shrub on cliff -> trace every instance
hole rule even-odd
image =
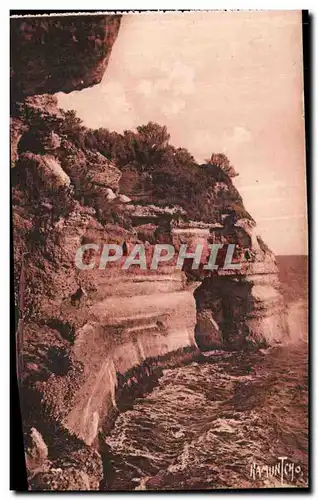
[[[61,137],[69,141],[72,141],[77,147],[81,148],[85,146],[85,137],[87,133],[87,129],[83,124],[82,120],[76,116],[76,111],[72,110],[65,111],[61,110],[63,112],[64,118],[63,122],[59,130]]]
[[[199,165],[194,158],[186,148],[177,148],[169,143],[170,137],[166,127],[153,122],[136,127],[136,131],[126,130],[121,134],[102,128],[95,130],[86,128],[73,111],[67,111],[64,118],[63,133],[81,150],[84,157],[91,151],[98,152],[108,159],[113,161],[122,172],[122,177],[119,188],[129,196],[134,196],[139,203],[156,203],[160,205],[179,205],[186,210],[189,218],[209,222],[220,222],[222,213],[234,210],[239,218],[250,218],[244,207],[241,197],[231,181],[231,177],[237,175],[228,158],[222,153],[212,155],[205,165]],[[224,190],[218,183],[227,187]]]
[[[230,161],[224,153],[212,153],[210,158],[205,160],[205,163],[213,167],[216,167],[223,172],[228,176],[232,178],[237,176],[239,175],[235,170],[233,166],[230,162]]]

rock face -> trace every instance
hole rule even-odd
[[[65,427],[89,444],[93,443],[105,421],[105,416],[110,413],[111,408],[117,408],[116,401],[117,373],[123,375],[133,368],[152,358],[157,358],[186,347],[195,348],[194,329],[196,318],[195,303],[191,292],[186,290],[182,275],[174,275],[171,269],[167,269],[166,274],[156,275],[128,276],[124,273],[112,279],[106,276],[99,286],[98,296],[92,300],[87,323],[75,333],[73,353],[83,366],[85,382],[75,396],[70,410],[63,419]]]
[[[75,328],[82,326],[87,316],[79,314],[76,305],[66,321],[63,313],[71,299],[80,287],[74,268],[74,254],[88,226],[98,226],[92,215],[96,210],[83,206],[72,195],[84,196],[73,178],[63,169],[67,163],[72,174],[71,166],[65,159],[65,151],[72,153],[65,145],[66,138],[60,129],[66,119],[58,108],[56,98],[48,94],[60,91],[69,92],[99,83],[104,73],[120,24],[120,16],[101,15],[84,17],[46,17],[11,19],[11,166],[15,167],[12,173],[15,291],[19,315],[23,315],[25,322],[22,341],[23,350],[17,354],[23,359],[23,373],[20,382],[20,397],[25,437],[26,461],[30,490],[97,490],[103,476],[101,457],[95,448],[86,446],[84,442],[68,432],[61,422],[61,413],[72,404],[72,394],[83,384],[83,368],[72,352]],[[92,154],[87,165],[94,164],[95,177],[90,188],[97,190],[103,186],[115,188],[121,173],[105,159]],[[22,260],[25,267],[25,287],[20,281]],[[24,294],[25,309],[19,308],[19,292]],[[79,320],[72,324],[71,316]],[[58,398],[52,397],[56,388]]]
[[[120,16],[116,15],[78,16],[60,16],[41,16],[29,18],[12,18],[10,31],[11,35],[11,91],[16,100],[29,95],[60,92],[69,92],[82,89],[96,84],[100,82],[107,66],[112,46],[117,36],[120,23]]]
[[[172,241],[176,249],[186,242],[189,251],[193,251],[197,245],[203,245],[202,261],[206,263],[209,255],[208,244],[218,244],[227,246],[228,242],[234,244],[239,252],[234,261],[241,264],[240,269],[227,270],[223,268],[222,248],[216,262],[219,268],[214,271],[205,271],[201,265],[197,271],[185,266],[184,269],[187,275],[195,284],[195,295],[197,311],[197,322],[195,332],[196,342],[201,349],[207,350],[217,348],[243,348],[267,346],[282,342],[287,338],[288,334],[284,301],[280,289],[280,284],[278,278],[278,271],[273,254],[256,234],[256,224],[252,221],[243,219],[230,223],[225,219],[223,225],[218,223],[208,224],[197,222],[179,223],[172,228]]]
[[[210,223],[190,220],[186,210],[173,201],[164,206],[146,200],[151,194],[151,174],[137,186],[146,186],[147,192],[125,192],[130,166],[121,169],[100,152],[91,150],[74,139],[67,114],[57,108],[57,99],[49,93],[79,89],[98,83],[102,78],[119,26],[119,16],[88,16],[83,18],[74,17],[13,19],[11,23],[12,55],[12,105],[11,143],[14,262],[15,296],[17,310],[24,320],[21,357],[23,368],[20,383],[22,408],[30,488],[36,490],[98,489],[103,476],[101,455],[103,451],[102,438],[120,403],[120,394],[126,394],[139,384],[137,369],[141,369],[143,378],[150,377],[152,368],[160,360],[201,349],[245,348],[268,345],[282,341],[284,336],[284,307],[280,293],[274,256],[256,235],[253,221],[226,213]],[[242,270],[206,272],[201,267],[194,271],[187,265],[177,272],[172,261],[153,272],[133,266],[124,272],[120,260],[104,269],[79,270],[75,265],[75,256],[79,246],[89,243],[97,244],[112,243],[121,245],[126,254],[135,243],[144,243],[148,263],[156,243],[170,243],[178,250],[185,242],[191,250],[197,243],[203,244],[205,253],[208,243],[234,243],[240,248],[243,261]],[[231,190],[231,180],[223,175],[209,194],[210,202]],[[87,261],[100,255],[87,253]],[[79,127],[73,116],[73,127]],[[139,176],[134,164],[134,177]]]
[[[283,342],[287,336],[287,329],[285,307],[277,278],[277,269],[274,262],[266,274],[263,265],[256,266],[251,264],[247,273],[227,276],[225,272],[205,279],[195,292],[198,314],[198,318],[207,311],[211,314],[221,333],[223,340],[222,345],[226,348],[235,348],[264,347]],[[205,323],[199,320],[196,327],[196,339],[200,348],[207,349],[214,347],[214,339],[215,335],[213,331],[209,335]]]
[[[145,233],[138,234],[138,227],[150,219],[154,235],[164,218],[167,222],[180,213],[180,209],[133,206],[128,198],[118,192],[121,173],[114,164],[100,154],[71,147],[59,132],[61,118],[51,99],[35,96],[22,105],[20,119],[25,123],[26,131],[16,146],[16,160],[13,172],[13,214],[16,299],[21,292],[20,272],[23,259],[25,288],[24,293],[25,308],[23,312],[25,319],[22,359],[24,367],[22,385],[22,408],[26,435],[31,432],[35,421],[41,423],[37,431],[51,455],[61,448],[61,440],[70,443],[72,450],[54,460],[43,460],[40,465],[34,464],[39,446],[31,448],[27,462],[31,489],[50,489],[61,488],[98,489],[101,478],[101,461],[96,449],[100,435],[111,414],[116,411],[118,389],[122,389],[122,377],[137,367],[168,355],[186,350],[196,351],[194,332],[196,317],[195,301],[192,290],[187,286],[185,274],[170,267],[160,267],[156,273],[120,269],[122,262],[104,270],[81,271],[75,267],[74,260],[77,249],[84,243],[114,243],[129,246],[137,242],[144,242],[150,257],[154,244],[144,239]],[[112,209],[131,221],[128,230],[119,224],[101,223],[96,216],[101,210],[103,216]],[[76,467],[71,465],[67,456],[83,449],[91,451],[92,470],[88,471],[81,455],[75,459]],[[44,121],[49,120],[50,127],[40,126],[41,113]],[[37,135],[28,133],[36,127]],[[41,154],[34,153],[41,146]],[[47,117],[46,102],[50,111]]]
[[[194,278],[202,281],[194,292],[198,314],[198,319],[196,327],[196,340],[200,349],[216,348],[222,346],[226,348],[243,348],[267,346],[284,341],[288,335],[285,307],[278,278],[278,269],[275,262],[275,257],[255,234],[255,225],[247,221],[242,220],[231,226],[212,225],[209,230],[201,227],[182,229],[183,234],[191,234],[191,240],[192,244],[201,242],[205,239],[221,244],[228,242],[234,243],[243,251],[240,257],[241,269],[227,270],[220,267],[215,271],[205,273],[200,270],[194,274]],[[207,315],[210,319],[210,323],[206,321]]]
[[[66,190],[70,187],[71,182],[69,177],[55,157],[50,155],[38,155],[29,152],[19,156],[22,164],[21,169],[23,169],[26,177],[26,184],[29,185],[33,183],[43,189],[51,191]]]

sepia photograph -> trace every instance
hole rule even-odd
[[[10,418],[22,423],[11,438],[11,454],[24,471],[28,491],[152,491],[163,492],[310,489],[308,390],[309,362],[308,339],[308,234],[305,106],[306,52],[304,32],[308,12],[297,10],[213,10],[205,11],[10,13],[10,138],[12,322],[11,394],[18,393]],[[11,484],[21,472],[11,467]]]

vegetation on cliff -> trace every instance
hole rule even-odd
[[[66,137],[79,151],[99,153],[113,162],[121,171],[120,190],[139,203],[154,203],[160,206],[166,206],[179,205],[185,210],[189,219],[207,222],[221,222],[221,215],[235,212],[237,219],[243,218],[252,219],[245,209],[241,196],[230,179],[236,175],[234,168],[224,154],[212,154],[210,159],[206,164],[200,165],[186,148],[177,148],[170,144],[170,136],[166,127],[152,122],[137,127],[136,131],[126,130],[121,134],[104,128],[94,130],[85,127],[74,111],[63,111],[65,119],[59,132]]]

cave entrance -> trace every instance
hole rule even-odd
[[[246,318],[251,308],[251,284],[240,277],[222,276],[205,278],[200,285],[194,292],[194,297],[196,302],[197,318],[195,330],[195,336],[196,342],[200,350],[204,351],[216,349],[225,349],[236,348],[243,345],[247,334],[246,327]]]

